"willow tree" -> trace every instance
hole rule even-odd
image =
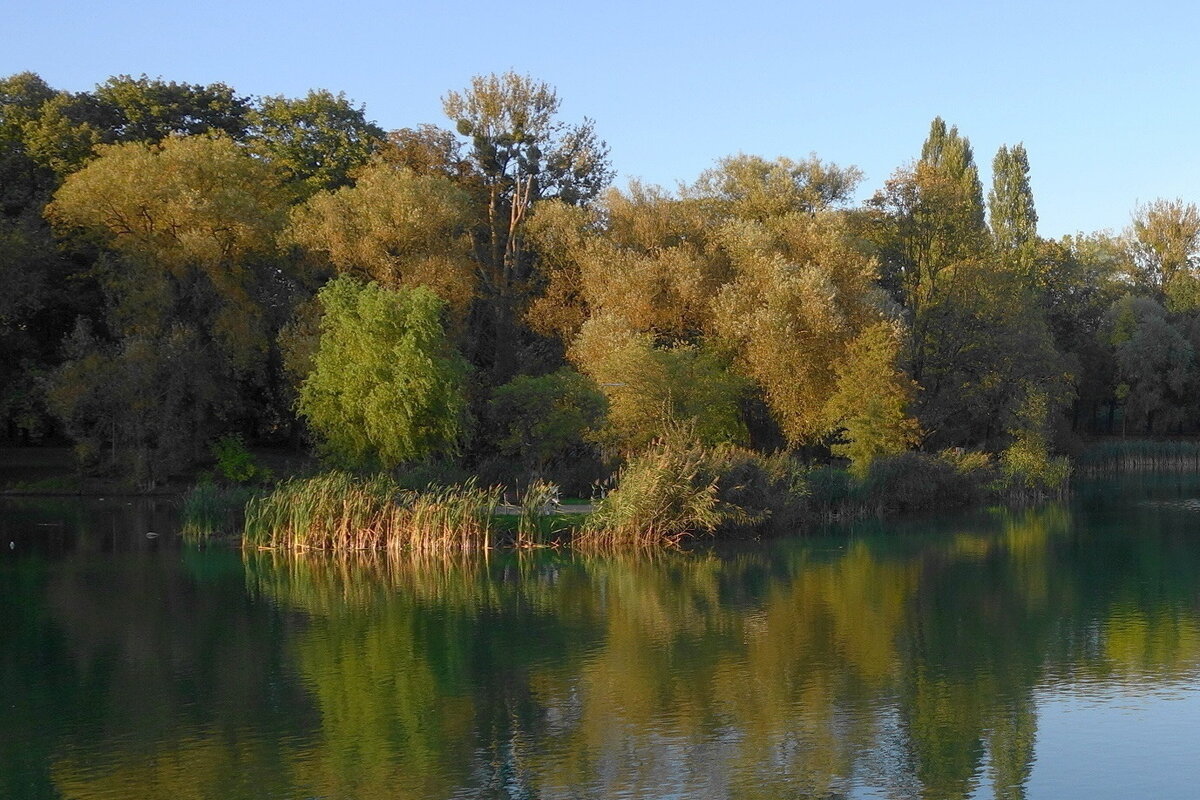
[[[318,296],[323,310],[320,343],[311,372],[301,387],[298,408],[321,439],[326,454],[341,465],[392,467],[456,449],[464,428],[466,409],[465,388],[468,366],[448,340],[441,317],[446,304],[426,287],[390,291],[373,283],[363,285],[346,276],[327,283]]]
[[[420,175],[408,169],[380,162],[362,170],[353,186],[314,195],[307,203],[293,210],[286,238],[328,261],[336,271],[392,290],[427,285],[461,315],[475,295],[477,278],[470,257],[469,231],[472,219],[469,195],[443,175]]]
[[[536,321],[568,341],[570,358],[605,389],[612,415],[621,416],[635,383],[654,383],[647,396],[668,384],[665,366],[659,376],[634,364],[689,358],[720,393],[694,405],[693,422],[708,426],[709,440],[743,441],[753,419],[762,443],[794,445],[819,441],[835,427],[825,408],[837,385],[837,370],[853,340],[883,316],[874,260],[861,252],[836,205],[849,194],[856,171],[825,164],[739,157],[725,160],[679,197],[635,184],[628,192],[609,191],[595,213],[555,204],[541,208],[533,230],[539,247],[547,253],[551,279],[546,293],[534,307]],[[666,406],[661,401],[638,419],[653,428]],[[692,397],[699,390],[687,388],[674,391]],[[617,353],[629,361],[622,368]]]
[[[838,365],[847,357],[849,344],[868,326],[881,318],[879,299],[874,291],[875,263],[852,245],[840,216],[824,214],[814,218],[792,215],[767,226],[751,222],[730,224],[723,230],[722,243],[735,273],[714,298],[712,324],[719,335],[735,347],[738,369],[754,381],[789,445],[815,442],[831,430],[825,407],[836,389]]]
[[[714,206],[717,213],[736,217],[761,221],[791,213],[812,214],[848,202],[862,177],[861,171],[854,167],[842,167],[819,159],[814,155],[800,161],[782,157],[772,160],[752,155],[741,154],[720,159],[717,166],[702,173],[695,183],[684,190],[685,196],[694,197]]]

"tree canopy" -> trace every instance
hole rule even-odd
[[[214,436],[296,444],[312,433],[336,460],[390,466],[448,453],[465,469],[551,471],[579,457],[595,475],[642,451],[666,431],[688,430],[706,445],[738,445],[808,461],[850,459],[856,471],[903,449],[969,448],[1045,462],[1076,435],[1135,429],[1157,434],[1200,431],[1200,212],[1182,197],[1137,205],[1127,230],[1048,239],[1039,234],[1033,160],[1022,143],[998,148],[986,201],[970,139],[948,120],[933,119],[919,148],[860,205],[855,199],[863,173],[812,155],[730,155],[673,189],[632,181],[615,188],[609,152],[592,120],[567,121],[553,86],[514,72],[478,76],[441,97],[445,120],[413,120],[384,132],[361,105],[324,88],[296,97],[247,97],[229,86],[119,75],[83,92],[62,92],[28,71],[0,79],[0,437],[63,437],[75,443],[88,469],[127,471],[145,485],[199,462]]]

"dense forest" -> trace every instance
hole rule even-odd
[[[1027,153],[1020,143],[998,149],[986,194],[968,138],[939,117],[912,162],[901,166],[861,206],[854,203],[861,173],[819,159],[733,155],[673,190],[631,182],[621,190],[596,123],[563,121],[554,89],[517,73],[483,76],[442,98],[447,121],[385,132],[346,96],[316,89],[303,98],[240,96],[232,87],[117,76],[82,94],[56,90],[30,72],[0,81],[0,438],[21,444],[70,440],[84,468],[151,486],[210,458],[214,441],[315,448],[333,465],[457,472],[500,484],[537,476],[585,488],[669,433],[685,430],[698,444],[794,455],[810,464],[844,458],[860,473],[878,458],[908,451],[990,454],[1032,471],[1093,433],[1194,433],[1200,412],[1200,212],[1181,200],[1158,200],[1135,208],[1127,231],[1040,238]]]

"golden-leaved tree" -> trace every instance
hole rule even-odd
[[[51,378],[51,404],[89,459],[108,453],[138,480],[151,483],[198,455],[217,422],[244,414],[246,394],[264,390],[276,328],[287,312],[295,288],[276,253],[276,239],[286,216],[287,195],[274,171],[223,136],[168,137],[159,144],[130,143],[103,147],[97,158],[65,180],[45,214],[61,232],[82,234],[105,251],[97,266],[108,303],[102,319],[82,320],[71,341],[72,355]]]

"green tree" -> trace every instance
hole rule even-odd
[[[287,196],[275,172],[226,137],[171,137],[156,145],[132,143],[103,147],[98,158],[66,179],[45,213],[63,234],[78,234],[111,252],[99,258],[92,270],[105,294],[103,320],[108,336],[98,333],[82,342],[57,376],[65,385],[94,380],[97,385],[62,389],[55,404],[62,417],[71,419],[77,437],[109,441],[113,455],[123,462],[122,447],[155,451],[135,457],[139,480],[151,481],[203,454],[203,446],[219,428],[241,420],[262,420],[274,412],[264,407],[271,394],[275,331],[289,313],[298,287],[276,253],[276,238],[284,220]],[[128,435],[70,407],[70,397],[99,396],[106,407],[120,407],[128,384],[143,387],[155,384],[155,390],[143,392],[138,407],[155,403],[153,413],[145,412],[146,432]],[[120,368],[71,370],[70,361],[82,361],[89,342],[98,357],[124,365]],[[161,340],[173,343],[157,349],[146,344]],[[136,380],[121,370],[127,368],[137,373]]]
[[[1115,384],[1113,359],[1108,347],[1099,337],[1102,321],[1110,306],[1127,290],[1128,256],[1125,244],[1120,238],[1102,233],[1064,237],[1059,240],[1041,240],[1038,244],[1036,269],[1045,285],[1041,295],[1047,322],[1057,348],[1066,358],[1075,377],[1076,398],[1071,415],[1072,430],[1083,426],[1090,429],[1100,424],[1102,406],[1108,405],[1107,431],[1112,432],[1116,405],[1112,393]]]
[[[103,464],[140,487],[149,487],[190,463],[202,453],[203,436],[212,431],[213,413],[229,406],[228,389],[220,384],[229,377],[197,331],[177,324],[155,334],[129,334],[112,343],[95,335],[84,318],[64,346],[66,360],[50,374],[47,389],[49,404],[65,431],[74,439],[76,452],[84,466]]]
[[[48,427],[41,396],[42,374],[55,357],[54,349],[63,336],[57,312],[62,307],[71,307],[62,295],[72,293],[55,291],[54,282],[61,281],[65,268],[52,241],[42,228],[25,221],[11,221],[0,218],[0,324],[0,435],[34,437],[45,432]]]
[[[1142,429],[1147,433],[1171,429],[1183,421],[1185,409],[1194,391],[1195,352],[1183,331],[1170,319],[1165,309],[1153,299],[1127,295],[1112,305],[1104,320],[1101,334],[1110,346],[1116,368],[1116,397],[1123,407],[1125,423]]]
[[[555,468],[572,466],[576,462],[595,457],[594,439],[603,422],[606,409],[605,396],[591,380],[570,368],[563,368],[551,374],[540,376],[520,376],[493,390],[490,410],[491,422],[496,435],[495,448],[501,456],[518,461],[525,476],[551,477]]]
[[[298,409],[322,440],[326,453],[336,461],[352,465],[376,465],[389,469],[406,462],[419,461],[439,452],[454,451],[464,432],[466,406],[465,389],[468,367],[449,342],[441,319],[445,304],[426,287],[394,291],[342,277],[328,283],[318,295],[323,309],[320,343],[311,372],[300,389]]]
[[[1200,212],[1194,204],[1186,204],[1181,200],[1164,200],[1160,199],[1139,207],[1135,212],[1128,238],[1135,280],[1165,301],[1170,310],[1189,310],[1200,308]]]
[[[999,446],[1016,413],[1019,400],[1010,389],[1026,381],[1050,386],[1051,407],[1056,411],[1069,396],[1069,370],[1056,351],[1041,307],[1037,305],[1018,270],[1006,266],[1007,255],[996,253],[984,220],[980,185],[969,141],[939,118],[934,121],[915,167],[898,172],[872,200],[865,230],[881,260],[881,282],[904,307],[911,332],[904,365],[920,386],[916,412],[930,444]],[[993,191],[999,213],[1005,193],[1019,195],[1023,168],[1018,159],[1010,164],[1008,189]],[[1025,236],[1032,218],[1024,216]]]
[[[916,385],[897,366],[902,334],[893,323],[879,322],[869,327],[851,343],[844,358],[838,363],[837,390],[830,399],[826,412],[834,425],[843,428],[846,442],[833,446],[833,453],[850,458],[852,472],[861,477],[866,475],[872,462],[879,457],[906,451],[919,441],[919,426],[906,412],[915,395]]]
[[[948,128],[942,117],[936,117],[931,124],[929,135],[923,144],[919,165],[929,168],[955,185],[962,199],[955,210],[962,233],[958,238],[965,243],[972,239],[971,233],[981,234],[985,232],[982,188],[969,139],[960,135],[955,125]]]
[[[172,135],[223,134],[235,139],[242,139],[247,132],[250,103],[247,98],[236,95],[232,88],[220,82],[207,85],[167,82],[160,78],[152,79],[143,74],[138,79],[127,75],[118,75],[97,86],[94,95],[99,105],[99,112],[108,142],[158,142]]]
[[[39,76],[33,72],[16,73],[0,80],[0,215],[10,218],[36,211],[53,189],[53,174],[31,156],[27,142],[27,129],[37,119],[44,104],[54,97],[55,91]]]
[[[1000,147],[993,161],[993,184],[988,196],[989,221],[995,248],[1003,267],[1017,274],[1023,284],[1031,288],[1041,288],[1036,274],[1037,232],[1037,215],[1029,179],[1029,163],[1023,144],[1019,143],[1010,149],[1005,144]]]
[[[248,113],[251,148],[274,164],[288,182],[296,183],[304,194],[340,188],[349,184],[353,172],[367,163],[384,139],[384,130],[366,119],[364,106],[356,106],[341,93],[336,95],[326,90],[312,90],[304,98],[290,99],[281,96],[261,98],[257,107]]]

